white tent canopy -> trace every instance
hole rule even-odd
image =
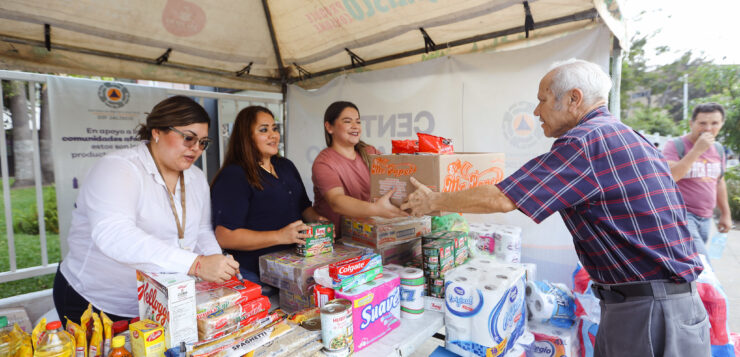
[[[140,0],[118,1],[84,0],[5,0],[0,3],[0,66],[6,69],[98,75],[278,92],[283,90],[284,84],[295,83],[307,88],[319,86],[340,73],[392,67],[450,54],[466,53],[524,45],[587,26],[602,20],[625,48],[625,34],[616,0],[293,0]]]

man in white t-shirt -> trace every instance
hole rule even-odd
[[[718,207],[721,213],[718,225],[718,232],[728,232],[732,224],[726,184],[723,174],[726,167],[724,149],[719,143],[715,143],[716,136],[724,124],[724,108],[716,103],[706,103],[697,105],[694,109],[690,125],[691,133],[666,143],[663,153],[671,169],[672,177],[676,180],[685,202],[687,209],[687,220],[690,231],[699,252],[706,255],[705,243],[708,241],[714,207]]]

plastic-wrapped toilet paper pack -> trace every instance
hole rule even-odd
[[[525,332],[525,272],[521,266],[501,264],[488,264],[483,261],[473,262],[453,269],[445,277],[445,301],[446,349],[463,356],[505,356],[507,352],[514,348],[517,340]]]
[[[335,297],[352,301],[352,309],[354,352],[359,351],[380,339],[401,325],[401,319],[400,276],[392,271],[386,270],[380,278],[342,292],[336,290]]]
[[[542,322],[547,322],[557,327],[566,328],[570,328],[575,321],[575,303],[573,295],[567,287],[563,284],[551,283],[547,281],[531,281],[526,284],[526,299],[528,311],[533,321]]]
[[[534,336],[535,340],[530,350],[527,354],[528,357],[574,357],[578,355],[578,349],[577,345],[576,332],[574,328],[558,328],[547,323],[530,322],[528,327],[530,331]]]
[[[470,255],[474,257],[489,258],[494,258],[500,261],[508,263],[519,263],[521,260],[521,228],[516,226],[492,224],[470,224],[470,229],[468,233]]]

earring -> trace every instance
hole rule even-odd
[[[155,143],[158,143],[159,139],[157,136],[155,139]]]

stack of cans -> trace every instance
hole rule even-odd
[[[446,272],[455,267],[461,265],[468,259],[469,255],[467,244],[467,235],[465,232],[453,231],[439,231],[425,235],[422,239],[423,246],[422,247],[424,264],[423,264],[427,287],[427,295],[433,297],[444,298],[444,276]]]
[[[454,268],[454,241],[445,239],[439,239],[430,242],[422,246],[423,258],[423,269],[427,284],[427,295],[433,297],[444,298],[444,274],[448,271]]]

